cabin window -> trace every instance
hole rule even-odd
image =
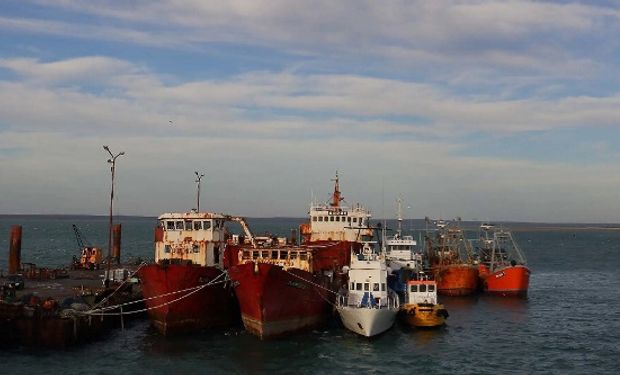
[[[198,244],[193,244],[192,249],[193,253],[199,253],[200,249]]]
[[[169,245],[165,245],[164,250],[165,253],[170,253],[171,251],[171,246]]]
[[[203,229],[205,229],[206,230],[211,228],[211,221],[204,221],[203,224]]]
[[[348,224],[349,223],[351,223],[351,217],[347,217]]]
[[[202,228],[202,222],[200,221],[195,221],[193,222],[194,230],[201,230]]]
[[[433,285],[428,285],[428,291],[430,292],[434,292],[435,288],[435,286]]]
[[[296,252],[291,252],[290,255],[290,259],[293,260],[297,259],[298,253]]]
[[[362,217],[361,219],[360,217],[359,226],[363,226],[364,225],[364,221]]]
[[[307,258],[307,253],[303,252],[305,253],[300,253],[300,260],[305,260],[303,261],[307,260],[308,256]]]
[[[378,283],[373,283],[373,291],[380,291],[380,284]]]
[[[427,289],[425,284],[421,284],[419,290],[421,292],[426,292],[426,288]]]
[[[318,217],[318,221],[321,222],[323,221],[323,217]]]
[[[355,217],[352,219],[353,223],[356,223],[357,222],[357,218]]]
[[[192,221],[185,221],[185,230],[190,231],[193,229]]]
[[[335,217],[335,221],[340,222],[340,218],[341,217],[337,216]]]
[[[333,222],[335,220],[334,217],[335,216],[330,216],[330,222]]]
[[[279,258],[282,259],[287,259],[288,257],[288,252],[286,251],[279,251]]]
[[[184,226],[184,222],[182,221],[176,221],[176,230],[183,230]]]
[[[252,253],[252,257],[255,259],[259,257],[259,252],[257,251],[253,251]]]
[[[364,291],[369,291],[370,289],[370,284],[368,283],[364,283]]]
[[[269,258],[269,251],[262,251],[262,258]]]
[[[353,282],[351,282],[350,286],[350,290],[354,290],[355,288],[355,283]]]
[[[175,225],[174,221],[166,221],[166,229],[169,230],[173,230],[175,229]]]
[[[386,291],[386,285],[385,283],[381,283],[381,291]]]
[[[356,283],[356,290],[361,291],[362,289],[362,283]]]
[[[313,216],[312,219],[312,221],[316,222],[317,221],[317,217],[315,216]]]
[[[417,285],[411,285],[410,287],[410,291],[413,292],[417,292]]]

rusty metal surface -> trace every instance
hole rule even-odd
[[[10,240],[9,261],[8,270],[9,274],[14,274],[19,272],[21,267],[21,251],[22,229],[22,225],[12,225],[10,235]]]

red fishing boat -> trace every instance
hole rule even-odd
[[[473,251],[470,242],[465,238],[463,229],[458,226],[449,225],[442,220],[436,221],[437,231],[434,237],[427,234],[427,251],[432,274],[437,283],[438,291],[439,294],[451,296],[461,296],[470,295],[476,293],[478,289],[479,277],[479,272],[478,268],[474,263]]]
[[[530,270],[526,265],[526,261],[524,256],[513,237],[511,232],[503,228],[497,229],[491,224],[481,224],[482,235],[479,240],[478,247],[480,262],[479,268],[483,291],[490,294],[505,296],[513,296],[526,297],[529,285]]]
[[[300,227],[303,245],[267,248],[265,249],[229,248],[226,254],[234,265],[229,268],[229,276],[233,280],[243,322],[248,331],[262,338],[281,336],[320,325],[327,317],[338,290],[346,284],[346,278],[342,268],[349,265],[351,251],[358,251],[361,247],[360,241],[374,234],[369,225],[370,213],[359,204],[351,208],[340,204],[343,199],[339,190],[339,179],[336,173],[335,187],[329,204],[311,204],[310,221]]]
[[[232,289],[227,281],[223,260],[226,243],[224,226],[226,221],[239,221],[246,228],[243,218],[213,213],[192,211],[184,213],[167,213],[160,216],[155,233],[155,263],[143,266],[138,271],[146,306],[152,323],[162,335],[167,335],[193,331],[200,329],[226,327],[239,321],[239,309]]]
[[[228,268],[229,276],[234,281],[235,291],[241,312],[241,317],[246,330],[262,338],[272,338],[319,326],[325,321],[335,300],[335,294],[346,281],[341,268],[350,263],[351,243],[336,241],[297,246],[285,246],[259,249],[237,248],[238,263]],[[235,249],[231,248],[226,252],[234,258]]]

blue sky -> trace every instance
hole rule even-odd
[[[11,0],[0,3],[0,214],[106,214],[110,175],[102,145],[128,153],[118,161],[117,214],[155,215],[167,211],[187,210],[195,205],[194,169],[205,173],[201,206],[214,211],[253,216],[305,216],[311,197],[326,200],[335,170],[339,170],[346,202],[367,204],[377,217],[393,217],[398,195],[412,207],[407,216],[499,220],[575,222],[620,222],[619,173],[620,105],[620,5],[614,2],[520,1],[227,1],[85,1]]]

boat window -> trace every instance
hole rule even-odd
[[[211,228],[211,221],[203,221],[203,229],[205,229],[206,230]]]
[[[357,218],[355,217],[352,219],[353,223],[356,223],[357,222]]]
[[[350,290],[354,290],[355,288],[355,283],[353,282],[351,282],[350,286]]]
[[[192,248],[193,252],[194,253],[198,253],[199,251],[199,245],[197,244],[193,244]]]
[[[253,251],[252,253],[252,257],[255,259],[259,257],[259,252],[257,251]]]
[[[185,230],[191,231],[193,228],[192,221],[185,221]]]
[[[303,252],[304,253],[300,253],[300,260],[307,260],[308,256],[307,258],[307,253]]]
[[[193,224],[194,226],[194,230],[201,230],[202,228],[202,222],[200,221],[194,221]]]
[[[362,289],[362,283],[356,283],[356,290],[361,291]]]
[[[413,292],[417,292],[417,285],[411,285],[410,287],[410,291]]]
[[[298,252],[292,251],[290,254],[290,259],[292,260],[297,259],[298,255]]]
[[[313,216],[312,219],[312,221],[316,222],[317,221],[317,217],[315,216]]]
[[[347,217],[348,224],[349,223],[351,223],[351,217]]]
[[[340,222],[340,218],[341,217],[337,216],[335,217],[335,221]]]
[[[335,219],[334,218],[334,216],[330,216],[330,220],[332,223]]]
[[[169,230],[174,230],[175,228],[175,226],[174,221],[166,221],[166,229]]]
[[[364,291],[369,291],[370,287],[369,283],[364,283]]]
[[[267,251],[262,251],[262,258],[269,258],[269,253],[271,252]]]
[[[386,291],[386,285],[387,284],[383,283],[381,285],[381,291]]]
[[[171,246],[169,245],[165,245],[164,250],[165,253],[170,253],[171,251]]]
[[[373,283],[373,291],[380,291],[380,284],[378,283]]]
[[[421,292],[426,292],[426,286],[425,284],[421,284],[419,290]]]
[[[282,259],[287,259],[288,255],[288,252],[286,251],[281,251],[283,250],[279,251],[279,258]]]
[[[318,219],[318,221],[322,222],[323,221],[323,217],[321,216],[319,216]]]
[[[429,285],[428,287],[428,291],[430,292],[434,292],[435,288],[435,286],[433,285]]]
[[[176,221],[176,230],[183,230],[184,226],[184,222],[182,221]]]

